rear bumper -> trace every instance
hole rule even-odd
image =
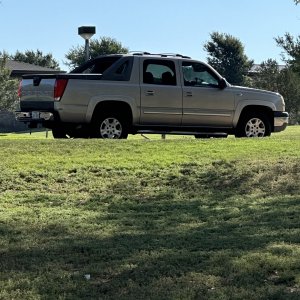
[[[16,120],[26,123],[42,123],[45,121],[53,121],[54,119],[54,115],[52,112],[38,111],[34,111],[28,112],[17,111],[15,114]]]
[[[275,111],[274,114],[274,132],[279,132],[285,130],[288,124],[289,120],[289,114],[286,112],[281,112]]]

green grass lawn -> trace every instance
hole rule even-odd
[[[150,141],[138,135],[122,141],[96,140],[56,140],[45,137],[45,133],[23,134],[1,134],[0,144],[0,299],[300,299],[300,125],[263,139],[216,139],[198,140],[188,137],[168,137],[161,141],[158,136],[147,136]]]

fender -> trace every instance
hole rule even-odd
[[[136,123],[139,118],[139,104],[135,98],[129,96],[119,95],[105,95],[101,96],[96,96],[91,98],[88,105],[85,119],[86,123],[90,123],[92,119],[93,114],[96,107],[99,103],[107,101],[115,101],[127,103],[130,107],[132,112],[133,120],[133,124]]]
[[[245,100],[239,101],[236,107],[233,119],[233,126],[235,129],[237,125],[243,109],[249,106],[258,106],[262,107],[269,108],[273,111],[277,110],[275,104],[269,101],[267,101],[251,99],[252,100]]]

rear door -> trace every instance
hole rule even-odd
[[[141,124],[171,126],[177,126],[181,124],[182,114],[182,88],[179,81],[178,67],[177,69],[174,61],[168,59],[144,58],[142,56],[140,65],[141,99],[141,118],[140,120]]]

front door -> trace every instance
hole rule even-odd
[[[220,78],[206,65],[198,62],[188,61],[182,61],[183,91],[183,115],[182,124],[186,126],[220,127],[232,127],[234,108],[234,97],[230,89],[231,88],[220,89],[219,84]]]
[[[168,126],[177,126],[181,124],[182,114],[182,89],[178,79],[178,73],[177,75],[174,61],[166,59],[143,59],[143,61],[140,72],[141,76],[141,124],[147,125],[145,124]]]

